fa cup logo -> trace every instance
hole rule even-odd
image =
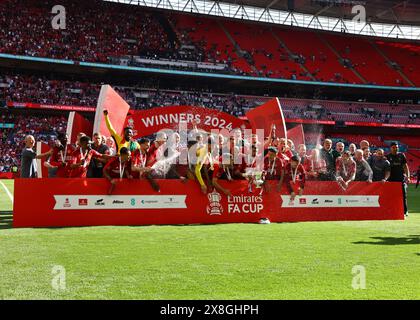
[[[137,136],[138,133],[136,129],[135,131],[134,125],[135,127],[134,120],[133,118],[129,118],[127,121],[128,125],[128,127],[130,127],[133,131],[134,136]]]
[[[134,119],[133,118],[129,118],[127,122],[128,122],[128,126],[132,128],[134,128]]]
[[[207,213],[210,215],[221,215],[223,211],[223,208],[221,204],[220,203],[222,197],[221,196],[216,190],[212,190],[214,191],[208,194],[209,204],[207,207]]]

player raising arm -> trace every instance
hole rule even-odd
[[[112,137],[116,143],[116,152],[118,153],[121,148],[125,147],[131,152],[139,148],[139,144],[135,141],[133,141],[133,130],[129,127],[124,128],[124,132],[123,136],[122,136],[116,132],[111,123],[108,115],[108,111],[104,109],[103,113],[105,118],[106,125]]]

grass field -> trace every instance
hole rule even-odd
[[[287,223],[266,225],[238,224],[199,226],[98,227],[82,228],[29,229],[10,229],[11,215],[0,215],[0,298],[5,299],[235,299],[420,299],[420,189],[409,188],[410,217],[404,221],[329,222],[303,223]],[[357,290],[352,287],[353,276],[352,269],[355,265],[364,266],[366,273],[366,288]],[[55,290],[52,285],[53,279],[52,268],[57,265],[65,268],[65,290]],[[11,210],[10,200],[0,185],[0,205],[3,210]],[[2,180],[12,192],[14,187],[11,182]]]

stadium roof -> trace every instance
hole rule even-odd
[[[358,5],[363,5],[366,10],[367,19],[369,22],[388,23],[392,24],[396,23],[401,24],[416,25],[420,25],[420,1],[416,0],[350,0],[222,0],[225,2],[243,5],[289,11],[290,10],[297,12],[314,15],[320,15],[339,18],[350,19],[354,16],[351,12],[353,6]]]
[[[397,1],[393,0],[374,0],[370,1],[358,0],[225,0],[221,1],[215,0],[103,0],[108,1],[183,12],[262,22],[290,26],[353,34],[388,38],[420,40],[420,0]],[[394,21],[387,21],[389,14],[394,16]],[[417,20],[412,22],[407,22],[406,19]],[[378,23],[377,19],[384,20]]]

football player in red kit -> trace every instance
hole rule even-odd
[[[234,164],[234,160],[232,154],[226,153],[221,156],[219,161],[214,163],[213,165],[212,180],[212,184],[218,191],[230,196],[231,195],[231,191],[222,187],[218,182],[219,179],[225,179],[231,182],[235,177],[234,171],[235,167]],[[223,163],[223,159],[226,163]]]
[[[284,169],[284,182],[287,188],[291,195],[291,200],[294,200],[297,192],[301,196],[304,189],[306,172],[302,164],[300,164],[300,157],[296,155],[297,156],[292,156],[289,163],[287,163]]]
[[[87,172],[88,167],[92,158],[104,159],[106,160],[110,158],[110,156],[101,154],[94,150],[90,148],[89,144],[91,139],[87,136],[82,136],[79,141],[79,145],[72,154],[72,159],[69,166],[70,170],[69,171],[69,178],[86,178]]]
[[[149,158],[150,140],[147,138],[143,138],[139,140],[139,144],[140,148],[134,151],[132,155],[131,167],[131,171],[134,178],[145,178],[149,182],[151,186],[155,191],[160,192],[160,187],[159,185],[152,176],[152,169],[149,163]]]
[[[125,147],[121,147],[119,156],[113,156],[107,163],[104,168],[104,177],[111,181],[117,179],[129,178],[129,179],[133,178],[131,174],[131,152]]]
[[[72,160],[72,155],[75,149],[74,145],[68,144],[68,138],[67,134],[63,133],[59,133],[57,136],[57,143],[53,148],[53,152],[51,156],[48,161],[49,165],[53,168],[57,168],[56,177],[61,178],[65,178],[69,176],[70,170],[69,164]]]
[[[104,177],[110,181],[111,185],[108,194],[111,194],[115,187],[118,180],[125,178],[132,179],[133,177],[131,174],[131,153],[126,147],[122,147],[119,151],[120,151],[119,155],[113,157],[108,161],[103,170]]]
[[[264,180],[274,180],[279,181],[277,188],[279,192],[283,181],[284,173],[283,167],[284,168],[283,160],[278,157],[278,149],[274,147],[269,147],[267,154],[264,159]],[[269,191],[269,186],[267,183],[263,183],[265,191]]]
[[[356,169],[356,164],[354,160],[352,159],[350,151],[345,151],[342,156],[336,159],[336,173],[337,181],[341,187],[342,189],[346,190],[348,187],[350,182],[354,180],[355,179]]]
[[[283,173],[283,161],[278,156],[278,149],[274,147],[268,147],[268,152],[264,159],[264,163],[265,179],[268,180],[280,180],[281,177],[282,179]]]

